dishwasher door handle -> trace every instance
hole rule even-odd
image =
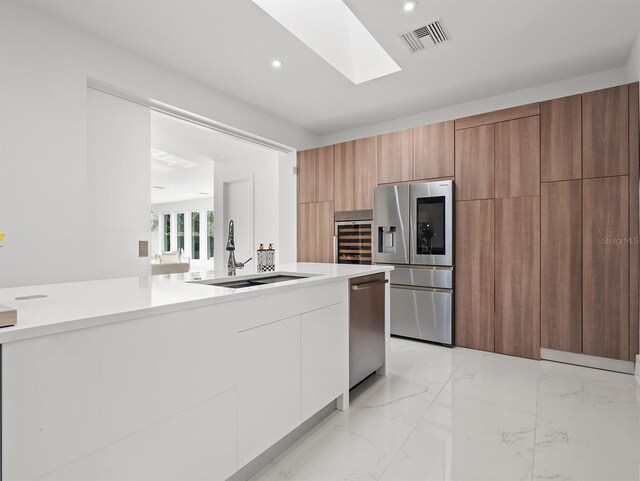
[[[356,291],[364,290],[378,286],[383,285],[388,283],[389,281],[388,279],[384,279],[384,280],[367,283],[365,283],[358,285],[353,285],[351,286],[351,290]]]

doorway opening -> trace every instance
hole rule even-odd
[[[160,112],[151,111],[150,185],[151,213],[151,274],[167,274],[224,269],[225,245],[228,221],[234,219],[235,225],[236,258],[241,261],[254,257],[252,253],[257,247],[256,243],[274,243],[278,241],[279,209],[279,154],[269,149]],[[247,273],[255,269],[251,261],[247,266]]]

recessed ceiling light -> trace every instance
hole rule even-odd
[[[404,11],[409,12],[410,12],[414,11],[417,6],[417,1],[415,0],[406,0],[403,7]]]
[[[282,65],[282,62],[280,60],[274,59],[271,64],[273,68],[280,69]]]

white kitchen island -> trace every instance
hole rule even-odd
[[[283,283],[237,289],[198,284],[188,281],[225,277],[213,272],[108,280],[0,289],[0,303],[18,309],[18,325],[0,330],[2,362],[2,480],[225,480],[332,402],[342,410],[348,405],[349,333],[349,278],[390,271],[389,267],[322,264],[295,264],[280,266],[278,273],[310,274],[308,278]],[[388,286],[385,318],[386,358],[388,359],[389,317]],[[15,300],[18,296],[47,295],[42,299]]]

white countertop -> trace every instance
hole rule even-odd
[[[306,263],[280,265],[276,272],[263,274],[312,274],[308,278],[282,283],[236,289],[192,283],[188,281],[227,278],[226,272],[217,271],[195,272],[180,274],[113,279],[0,289],[0,303],[18,310],[18,323],[14,326],[0,329],[0,343],[10,342],[148,316],[156,314],[232,301],[322,283],[393,270],[391,266],[378,266]],[[233,280],[255,275],[255,272],[238,270],[239,275],[228,279]],[[16,300],[19,296],[46,295],[46,299]]]

